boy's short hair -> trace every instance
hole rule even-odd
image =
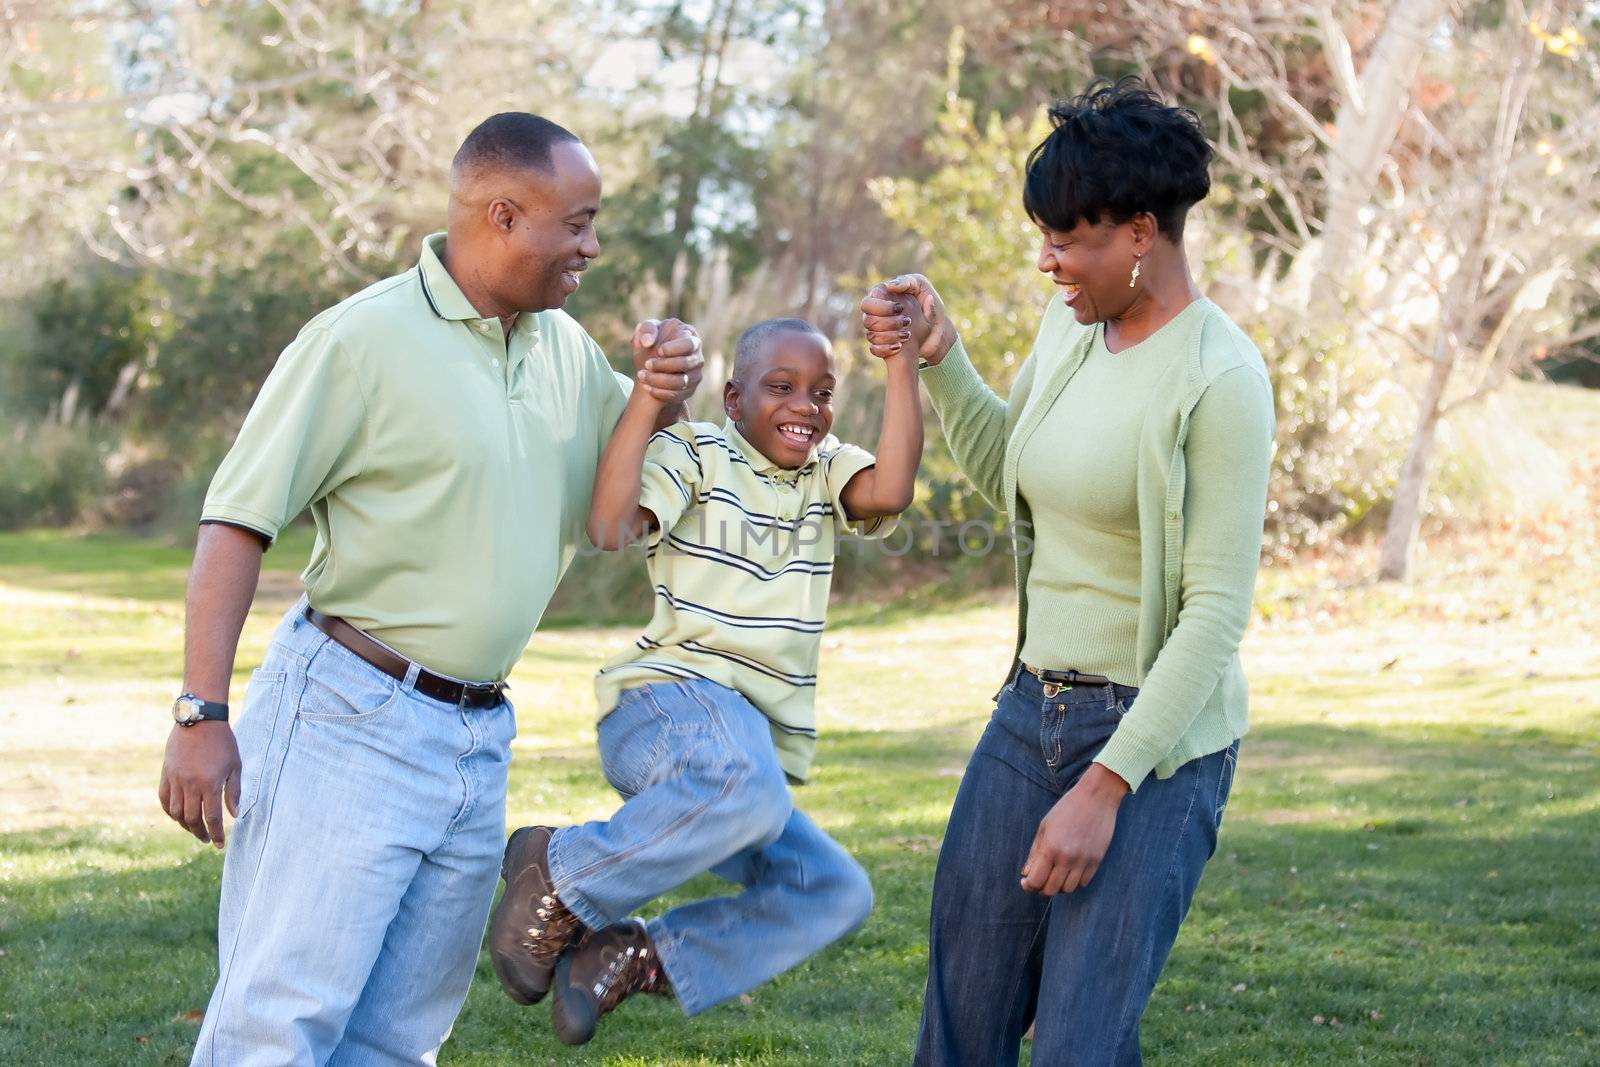
[[[730,378],[734,382],[743,382],[751,365],[767,348],[772,339],[782,334],[795,333],[809,333],[820,337],[827,343],[827,337],[814,325],[803,319],[789,317],[764,320],[745,329],[736,342],[734,363]]]

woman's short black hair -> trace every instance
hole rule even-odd
[[[1180,240],[1187,209],[1205,198],[1211,186],[1207,167],[1214,154],[1195,112],[1168,105],[1136,76],[1113,81],[1099,77],[1090,83],[1081,95],[1053,104],[1048,111],[1054,129],[1028,156],[1023,195],[1024,208],[1034,221],[1056,232],[1071,231],[1080,221],[1124,223],[1143,211],[1153,215],[1161,233],[1174,242]]]

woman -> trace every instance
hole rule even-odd
[[[1260,548],[1274,423],[1273,404],[1263,359],[1238,327],[1198,291],[1181,245],[1185,214],[1209,191],[1209,147],[1192,112],[1168,106],[1135,79],[1093,83],[1085,94],[1050,109],[1054,130],[1029,156],[1022,202],[1042,234],[1037,266],[1059,286],[1007,401],[979,379],[932,284],[916,274],[876,286],[860,304],[874,355],[915,344],[927,365],[922,375],[964,474],[997,506],[1031,527],[1032,552],[1018,555],[1019,633],[1009,677],[961,783],[939,859],[933,897],[927,993],[915,1062],[970,1067],[1017,1063],[1021,1037],[1034,1024],[1033,1064],[1138,1064],[1140,1019],[1215,842],[1246,720],[1246,687],[1237,651],[1249,614]]]

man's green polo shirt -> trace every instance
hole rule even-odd
[[[505,678],[532,634],[585,526],[598,458],[624,407],[632,382],[612,371],[601,349],[570,316],[558,309],[520,316],[507,339],[497,318],[481,318],[442,265],[443,233],[426,238],[418,267],[375,284],[312,319],[278,359],[211,485],[201,519],[247,527],[270,539],[309,505],[318,533],[303,579],[312,607],[346,620],[434,672],[472,681]]]

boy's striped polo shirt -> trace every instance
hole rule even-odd
[[[746,441],[734,426],[682,422],[654,434],[648,446],[642,475],[641,504],[656,515],[660,527],[648,540],[647,566],[654,591],[653,618],[634,646],[606,663],[596,681],[601,718],[614,708],[622,690],[648,683],[706,679],[739,691],[768,717],[781,765],[793,779],[806,780],[814,753],[816,733],[814,699],[820,643],[839,533],[882,536],[893,521],[848,522],[840,495],[852,477],[875,463],[872,454],[829,436],[813,448],[810,460],[794,471],[779,467]]]

